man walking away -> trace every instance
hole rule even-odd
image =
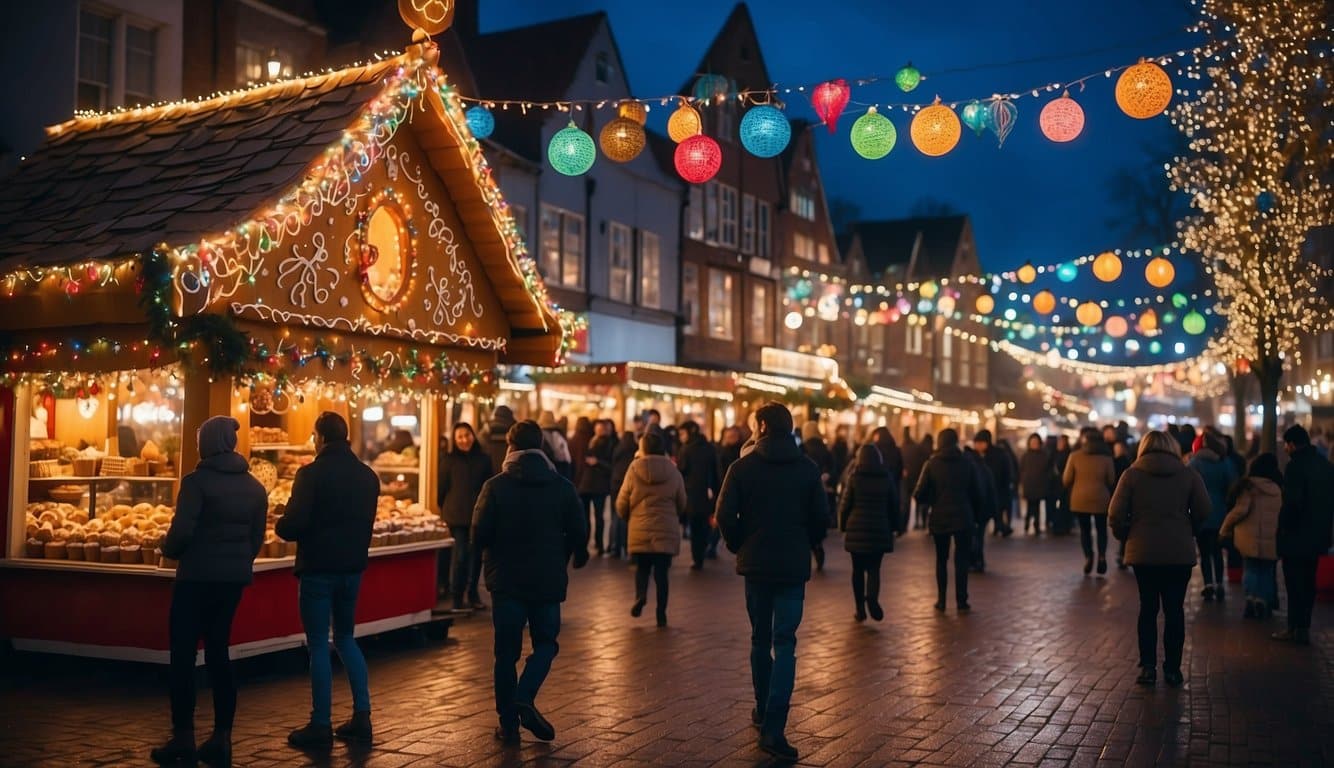
[[[780,759],[794,762],[799,755],[784,737],[795,673],[796,632],[802,617],[805,584],[811,576],[809,551],[824,539],[829,517],[825,492],[818,468],[806,458],[791,438],[793,424],[790,412],[780,403],[770,402],[756,411],[757,440],[755,449],[735,462],[725,478],[717,506],[717,521],[727,548],[737,555],[737,572],[744,577],[747,607],[752,628],[750,661],[756,705],[751,721],[760,728],[759,748]]]
[[[692,570],[701,570],[706,556],[711,527],[710,521],[713,511],[713,501],[717,496],[719,488],[718,464],[715,450],[703,437],[696,422],[686,420],[679,429],[682,444],[677,454],[677,465],[684,480],[687,494],[687,512],[691,546]]]
[[[976,465],[959,450],[957,431],[947,428],[940,432],[937,451],[933,453],[921,472],[913,494],[917,503],[930,508],[929,531],[935,543],[938,598],[934,608],[938,611],[945,611],[948,580],[947,564],[951,541],[953,542],[957,608],[961,611],[969,610],[967,583],[971,547],[978,509],[985,509],[985,496],[981,486],[986,470]]]
[[[377,474],[353,453],[348,442],[348,425],[341,415],[326,410],[315,421],[316,460],[297,471],[287,509],[275,525],[277,535],[298,545],[294,572],[300,580],[299,597],[300,613],[309,651],[312,692],[312,710],[309,724],[288,734],[288,743],[300,749],[328,749],[334,735],[352,741],[371,742],[372,734],[367,664],[354,638],[355,612],[362,571],[366,568],[380,485]],[[331,734],[331,697],[332,673],[329,646],[331,616],[334,646],[345,668],[353,698],[353,717]]]
[[[1007,519],[1011,511],[1013,476],[1010,460],[999,448],[993,446],[992,435],[988,429],[982,429],[973,437],[973,446],[978,456],[991,475],[992,483],[995,490],[995,509],[987,517],[994,520],[994,532],[999,535],[1010,536],[1013,530]],[[985,519],[982,524],[981,534],[985,534]]]
[[[491,592],[494,633],[494,687],[499,725],[494,734],[505,746],[518,745],[520,725],[545,742],[555,738],[555,729],[538,711],[534,702],[559,650],[557,640],[560,624],[560,603],[565,600],[568,582],[567,565],[571,560],[577,569],[587,564],[587,518],[573,485],[557,472],[543,450],[543,431],[533,420],[516,423],[508,434],[509,451],[500,473],[486,482],[477,501],[472,527],[474,548],[482,552],[486,587]],[[518,680],[515,669],[522,653],[522,631],[527,624],[533,649]]]
[[[1273,634],[1273,639],[1306,645],[1310,644],[1310,626],[1315,596],[1317,561],[1331,546],[1331,515],[1334,505],[1334,468],[1312,446],[1308,432],[1299,424],[1286,429],[1283,438],[1285,451],[1290,457],[1284,476],[1282,502],[1278,526],[1278,552],[1282,560],[1289,605],[1287,630]]]

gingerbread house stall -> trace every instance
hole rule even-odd
[[[277,517],[296,469],[312,459],[311,426],[321,410],[340,411],[350,422],[353,446],[381,477],[382,496],[357,620],[362,635],[429,620],[435,602],[437,550],[451,544],[434,507],[436,460],[453,399],[493,392],[497,364],[553,365],[567,343],[560,313],[551,304],[438,59],[438,49],[427,40],[390,59],[192,102],[80,117],[50,128],[45,144],[0,189],[0,490],[9,511],[0,536],[0,633],[20,648],[128,659],[165,661],[172,564],[162,560],[157,545],[170,525],[178,477],[196,464],[195,429],[207,416],[230,413],[242,423],[239,448],[270,491],[270,521]],[[233,627],[233,654],[241,657],[303,643],[291,571],[295,547],[269,532]]]

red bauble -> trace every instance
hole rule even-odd
[[[836,122],[849,102],[850,96],[850,88],[845,80],[840,78],[820,84],[812,91],[812,104],[816,113],[825,124],[832,135],[836,129]]]
[[[702,184],[713,178],[719,172],[722,162],[721,148],[715,140],[703,134],[698,134],[687,138],[678,144],[674,155],[676,169],[683,179],[694,184]]]

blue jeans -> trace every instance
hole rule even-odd
[[[332,616],[333,644],[346,670],[353,697],[354,712],[370,712],[370,702],[367,664],[354,638],[355,612],[361,574],[323,573],[305,573],[300,577],[299,608],[309,650],[312,693],[311,724],[326,726],[331,725],[331,697],[332,675],[329,647],[330,621]]]
[[[449,583],[452,597],[460,601],[466,593],[470,597],[478,596],[481,565],[479,554],[472,546],[471,537],[471,527],[450,525],[450,529],[454,542],[451,555],[449,577]]]
[[[756,706],[763,716],[762,735],[781,736],[785,732],[791,696],[795,681],[795,657],[796,633],[801,621],[804,604],[804,584],[768,584],[747,579],[745,585],[746,606],[752,628],[750,662]]]
[[[1278,606],[1278,595],[1276,573],[1277,561],[1252,558],[1246,557],[1243,561],[1243,589],[1247,598],[1262,601],[1272,608]]]
[[[493,594],[492,614],[494,630],[494,686],[497,712],[501,726],[507,728],[515,728],[519,725],[516,703],[533,704],[559,650],[557,641],[560,625],[560,602],[527,602]],[[521,676],[516,679],[516,666],[522,653],[522,636],[525,625],[529,628],[532,650],[527,659]]]

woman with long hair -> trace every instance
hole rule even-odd
[[[856,621],[864,621],[869,614],[874,621],[882,621],[884,614],[878,600],[880,589],[880,569],[884,553],[893,551],[894,535],[897,525],[898,494],[894,479],[885,464],[879,448],[872,442],[860,447],[838,505],[838,522],[840,530],[844,532],[844,547],[851,555],[853,569],[852,576]]]
[[[452,430],[452,450],[442,454],[439,465],[437,501],[442,519],[449,527],[454,540],[448,565],[448,581],[454,610],[477,609],[485,608],[479,590],[481,567],[480,555],[471,547],[471,527],[475,505],[483,485],[495,472],[490,455],[482,447],[472,426],[466,422],[457,422]]]
[[[686,514],[687,496],[683,476],[667,455],[665,442],[660,433],[651,431],[641,437],[638,456],[631,464],[615,501],[616,514],[628,522],[627,548],[636,565],[635,584],[635,600],[630,611],[633,617],[640,617],[647,600],[647,589],[651,572],[656,585],[657,623],[660,628],[667,624],[668,576],[672,558],[680,552],[681,532],[680,519]]]
[[[1055,475],[1054,457],[1048,452],[1040,435],[1034,432],[1028,438],[1025,452],[1020,461],[1019,473],[1020,485],[1025,501],[1024,529],[1026,534],[1031,530],[1033,535],[1041,535],[1041,504],[1048,497]],[[1048,508],[1048,524],[1050,525],[1051,512]]]

